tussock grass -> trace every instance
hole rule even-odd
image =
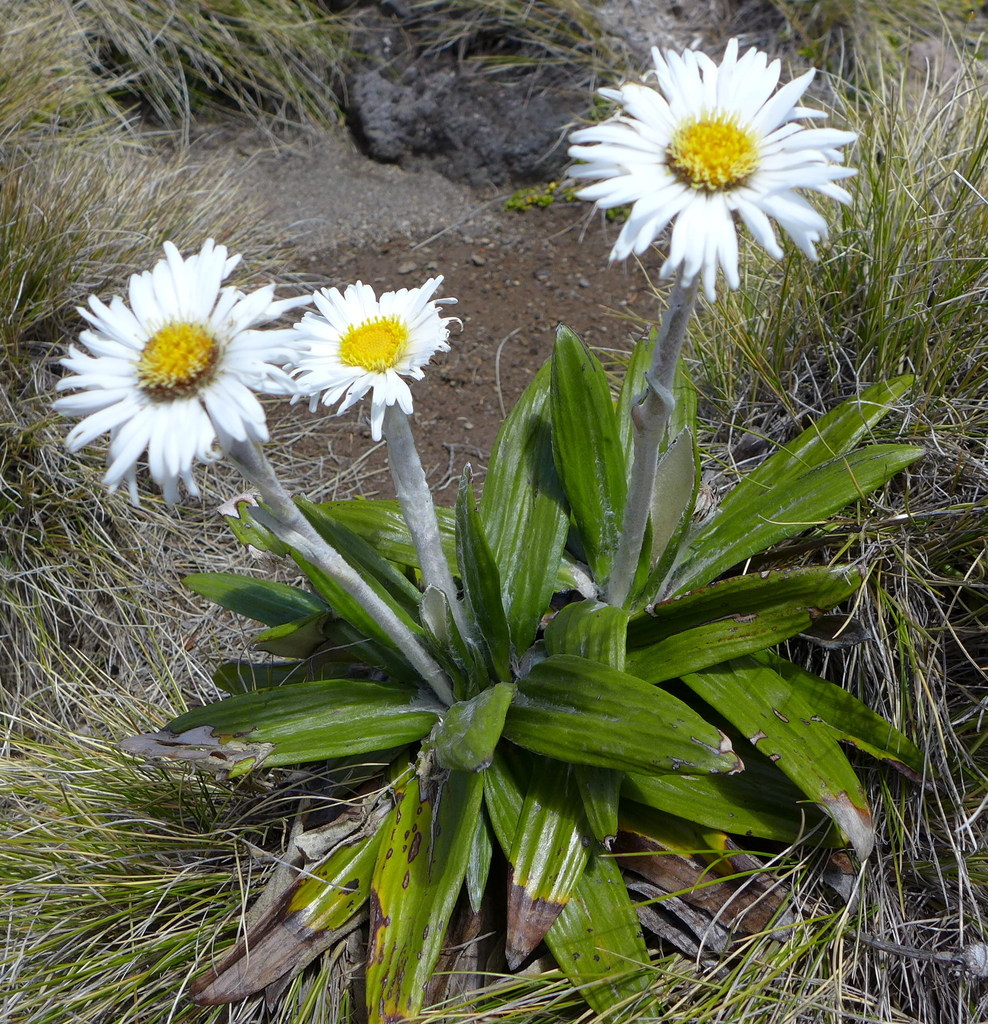
[[[161,578],[160,566],[173,566],[187,527],[168,514],[126,511],[123,497],[109,498],[100,486],[98,459],[89,454],[71,458],[63,449],[64,423],[49,411],[59,368],[53,363],[70,324],[76,330],[74,307],[91,292],[117,291],[132,270],[157,258],[164,237],[189,248],[201,244],[204,224],[221,238],[244,237],[252,216],[251,203],[236,187],[233,167],[218,164],[198,168],[181,153],[167,160],[136,148],[115,129],[89,144],[69,134],[31,142],[16,170],[0,183],[0,241],[6,264],[0,283],[0,370],[6,385],[0,392],[0,510],[4,540],[0,569],[6,599],[3,631],[7,647],[0,660],[4,685],[0,705],[14,705],[44,665],[36,649],[45,640],[61,651],[100,655],[119,672],[126,665],[143,665],[150,632],[189,612],[171,577]],[[257,249],[257,265],[271,271],[279,264],[280,253]],[[217,516],[214,528],[227,544],[226,558],[234,547]],[[137,578],[133,570],[137,559],[147,566]],[[210,528],[201,520],[199,533]]]
[[[427,52],[451,51],[460,59],[475,60],[491,70],[534,65],[586,68],[588,84],[605,67],[621,66],[622,59],[604,37],[598,15],[593,5],[576,0],[465,0],[449,3],[442,0],[414,0],[413,11],[427,23],[434,38]]]
[[[263,800],[214,788],[204,779],[142,768],[112,748],[104,733],[136,727],[138,700],[92,662],[81,662],[76,680],[63,680],[64,698],[73,704],[77,718],[88,725],[77,731],[67,729],[63,716],[49,717],[49,702],[41,695],[23,705],[20,718],[31,738],[18,737],[13,755],[0,764],[7,823],[0,845],[0,876],[4,879],[7,931],[2,971],[6,979],[0,999],[4,1020],[32,1022],[170,1020],[176,1008],[175,998],[200,953],[237,925],[223,897],[253,870],[248,844],[263,837]]]
[[[347,51],[346,21],[312,0],[242,0],[226,5],[197,0],[87,0],[75,3],[58,0],[58,5],[90,43],[92,57],[102,73],[109,76],[166,124],[185,123],[192,113],[205,107],[232,106],[252,115],[268,114],[322,125],[335,124],[339,116],[334,89]]]
[[[895,3],[877,0],[770,0],[787,21],[795,40],[811,62],[856,79],[859,71],[866,79],[878,61],[889,71],[901,66],[908,45],[926,40],[948,40],[947,53],[959,46],[969,56],[979,55],[982,37],[988,27],[981,4],[972,0],[899,0]]]
[[[41,0],[27,0],[20,4],[0,7],[0,145],[18,141],[17,132],[50,130],[70,124],[81,131],[87,120],[98,126],[113,116],[115,105],[109,94],[113,80],[101,78],[92,68],[85,38],[64,16],[64,12]]]

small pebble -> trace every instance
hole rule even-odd
[[[415,271],[418,269],[418,265],[416,261],[412,260],[404,260],[398,264],[397,271],[398,275],[406,275]]]
[[[486,263],[486,259],[484,256],[475,253],[470,256],[470,261],[473,265],[478,266],[484,266]]]

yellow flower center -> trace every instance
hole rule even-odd
[[[358,367],[367,371],[381,372],[393,368],[404,351],[410,336],[407,326],[395,315],[369,320],[349,328],[340,341],[339,359],[346,366]]]
[[[733,117],[722,115],[714,115],[684,123],[674,133],[668,147],[668,166],[680,179],[693,188],[712,192],[730,189],[740,184],[757,169],[760,156],[757,135],[749,129],[741,127]]]
[[[138,361],[137,376],[142,388],[154,398],[165,399],[194,393],[211,376],[219,355],[219,345],[214,335],[203,325],[183,322],[173,322],[159,329],[147,342]]]

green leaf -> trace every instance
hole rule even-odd
[[[620,671],[624,670],[628,611],[594,601],[581,601],[567,605],[553,618],[545,632],[545,646],[549,654],[573,654],[599,662]],[[588,821],[595,837],[606,845],[617,832],[618,806],[622,774],[616,770],[592,765],[575,765],[576,776]]]
[[[616,418],[625,464],[625,477],[630,478],[634,452],[633,409],[640,402],[646,390],[646,375],[651,366],[655,346],[659,331],[659,327],[651,327],[647,335],[639,339],[633,348],[619,394],[616,409]],[[695,436],[697,413],[697,392],[684,359],[679,361],[676,371],[676,377],[673,387],[675,404],[667,430],[667,438],[677,438],[685,429]]]
[[[307,658],[327,642],[327,629],[333,621],[332,613],[325,611],[321,613],[311,614],[299,619],[274,626],[258,634],[254,639],[255,648],[278,657],[303,659]]]
[[[542,939],[567,902],[586,865],[588,854],[587,828],[572,766],[541,757],[535,763],[508,856],[511,869],[508,898],[508,917],[505,955],[510,969],[515,970]]]
[[[227,609],[270,626],[277,626],[311,614],[328,611],[327,605],[317,596],[293,586],[273,581],[218,572],[190,574],[183,578],[183,584],[194,592]]]
[[[422,1008],[425,989],[438,958],[456,898],[464,880],[474,833],[473,825],[480,812],[484,779],[480,773],[451,772],[429,780],[425,786],[416,775],[396,793],[397,805],[385,827],[384,840],[373,878],[366,977],[368,1024],[392,1024],[415,1017]]]
[[[571,899],[546,935],[545,941],[561,968],[597,1014],[605,1014],[617,1007],[621,1007],[620,1020],[660,1020],[661,1016],[648,993],[652,972],[648,970],[650,961],[635,910],[616,861],[608,856],[595,853],[591,857]]]
[[[225,516],[226,521],[237,540],[243,544],[281,558],[289,553],[289,548],[268,528],[255,520],[251,512],[254,504],[244,499],[236,503],[238,516]]]
[[[608,378],[598,360],[571,330],[559,327],[552,358],[552,386],[550,398],[553,458],[590,566],[596,581],[607,580],[618,542],[627,494],[627,485],[622,448]]]
[[[221,743],[234,738],[247,738],[253,743],[271,743],[275,748],[265,761],[268,766],[309,762],[337,756],[375,751],[422,739],[436,723],[438,716],[418,691],[408,686],[341,679],[282,685],[278,688],[240,695],[194,709],[168,723],[167,730],[175,734],[206,725]]]
[[[778,672],[814,713],[833,729],[839,739],[852,745],[878,759],[888,761],[917,777],[924,773],[925,756],[911,741],[887,721],[839,685],[829,682],[774,654],[767,652],[756,659]]]
[[[903,445],[872,445],[825,464],[782,486],[772,487],[763,493],[756,503],[732,510],[731,514],[718,514],[701,526],[684,549],[667,588],[671,594],[694,588],[715,578],[752,555],[759,553],[781,540],[795,536],[823,523],[830,516],[854,501],[869,494],[897,473],[924,455],[924,449]]]
[[[840,456],[850,453],[893,408],[895,403],[914,385],[913,375],[904,375],[887,382],[880,382],[840,404],[811,425],[792,441],[782,446],[750,473],[745,474],[736,486],[721,500],[719,514],[742,515],[745,508],[752,508],[758,505],[762,495],[767,491],[786,486],[811,470]]]
[[[764,838],[787,843],[805,840],[809,833],[814,833],[814,841],[826,840],[827,829],[821,830],[822,814],[785,775],[755,751],[737,747],[746,769],[734,775],[675,775],[647,776],[631,773],[623,775],[622,797],[705,825],[741,836]],[[834,842],[832,829],[830,843]]]
[[[651,365],[659,328],[652,326],[646,335],[637,340],[632,350],[621,386],[615,411],[618,433],[624,458],[624,474],[626,479],[630,479],[634,453],[634,437],[632,411],[644,395],[646,388],[645,376]]]
[[[489,682],[489,673],[477,645],[463,638],[453,617],[447,596],[436,587],[430,586],[423,593],[420,604],[419,614],[431,653],[452,681],[454,694],[457,699],[465,699],[470,693],[474,693]]]
[[[554,616],[545,631],[544,638],[546,649],[549,654],[571,654],[597,661],[619,670],[624,668],[628,614],[626,610],[596,601],[578,601],[565,606]]]
[[[399,503],[394,500],[348,499],[350,500],[321,503],[315,506],[323,515],[344,526],[367,543],[382,557],[396,564],[419,568],[419,560],[409,531],[404,521]],[[452,510],[437,505],[436,512],[444,554],[455,570],[455,522]]]
[[[255,637],[255,647],[278,657],[306,659],[307,664],[332,665],[346,666],[366,663],[382,669],[395,679],[414,682],[420,677],[389,639],[386,643],[369,639],[351,624],[330,614],[309,617],[268,629]],[[310,674],[309,678],[325,678],[325,672],[321,675]]]
[[[236,661],[221,664],[212,674],[211,678],[214,684],[225,693],[233,695],[274,687],[289,681],[300,682],[310,679],[308,666],[295,661],[275,663],[259,663]]]
[[[554,592],[572,586],[572,582],[559,589],[556,583],[567,578],[567,569],[561,562],[569,524],[569,513],[553,463],[548,415],[549,365],[545,365],[537,374],[502,425],[492,453],[480,503],[480,514],[499,570],[503,603],[514,653],[519,657],[530,647]]]
[[[348,651],[341,653],[330,649],[301,661],[263,662],[236,661],[220,664],[211,677],[215,685],[225,693],[233,695],[268,689],[288,683],[310,682],[342,675],[338,668],[353,663]]]
[[[295,500],[300,510],[323,539],[339,552],[343,557],[366,581],[378,584],[374,589],[389,595],[392,604],[402,606],[410,617],[416,615],[421,594],[415,584],[370,544],[317,505],[300,498]]]
[[[697,394],[684,361],[680,360],[673,389],[676,401],[666,434],[673,439],[663,450],[657,468],[651,517],[632,591],[634,595],[632,607],[636,608],[654,598],[673,563],[675,553],[691,522],[700,480],[699,452],[696,445]],[[622,387],[617,408],[618,425],[625,454],[626,474],[630,477],[634,450],[632,422],[633,409],[646,390],[645,376],[650,366],[658,329],[653,327],[646,338],[640,340],[634,349]]]
[[[475,504],[473,488],[466,470],[459,486],[456,508],[457,534],[457,556],[466,600],[482,643],[488,655],[491,677],[507,682],[511,678],[509,629],[502,600],[500,574]]]
[[[725,736],[677,698],[635,677],[574,655],[554,655],[535,665],[527,677],[519,681],[517,695],[508,712],[504,733],[505,738],[527,749],[564,761],[650,774],[670,772],[732,772],[742,767]]]
[[[639,648],[665,640],[687,630],[731,616],[740,616],[768,611],[783,605],[825,608],[832,607],[856,591],[861,583],[861,572],[853,567],[840,565],[774,570],[740,575],[712,583],[653,605],[646,612],[634,616],[628,626],[627,637],[628,647]]]
[[[503,851],[507,854],[513,845],[524,799],[524,792],[503,750],[499,748],[495,753],[493,760],[484,773],[484,799],[495,835]],[[520,776],[529,777],[535,772],[536,758],[524,751],[517,751],[517,760],[522,762]]]
[[[748,654],[760,652],[809,628],[818,616],[856,591],[862,581],[858,571],[847,566],[741,576],[683,595],[683,606],[667,602],[669,612],[650,621],[648,616],[637,619],[629,631],[636,645],[628,654],[628,670],[651,683],[658,683]],[[689,628],[686,623],[724,614],[726,608],[746,608]],[[644,646],[637,646],[650,637],[661,637]]]
[[[657,566],[673,538],[680,534],[691,518],[699,479],[696,449],[691,431],[684,429],[672,441],[660,457],[656,472],[654,496],[651,516],[652,530],[649,569]]]
[[[500,683],[483,691],[470,700],[452,704],[431,736],[440,764],[445,768],[474,772],[482,770],[490,764],[497,744],[501,737],[507,710],[516,689],[513,684]]]
[[[624,772],[592,765],[577,764],[573,766],[578,790],[581,796],[588,823],[595,838],[609,849],[618,827],[618,808]]]
[[[814,711],[779,673],[750,657],[719,665],[700,673],[685,675],[682,679],[694,692],[726,718],[807,795],[831,817],[862,859],[866,858],[873,847],[874,835],[871,812],[859,781],[831,730],[823,722],[815,721]]]
[[[533,504],[543,514],[533,516],[528,531],[534,542],[557,519],[561,519],[563,538],[559,543],[560,550],[565,540],[565,530],[568,523],[565,511],[560,512],[558,504],[562,499],[551,458],[548,425],[542,419],[531,420],[530,393],[542,379],[546,384],[545,393],[541,395],[542,406],[547,399],[548,363],[533,382],[509,415],[499,434],[504,441],[503,452],[507,461],[502,470],[497,468],[494,455],[491,460],[483,492],[517,489],[517,496]],[[349,499],[319,504],[318,508],[363,539],[389,562],[420,569],[418,557],[397,501],[378,499]],[[524,430],[533,428],[544,433],[546,458],[534,457],[528,462],[521,458],[521,450],[516,445],[518,437],[508,439],[508,421]],[[437,506],[436,511],[444,554],[457,575],[454,510]],[[563,552],[556,579],[548,587],[549,597],[553,592],[573,589],[576,581],[574,562]],[[520,465],[524,465],[534,484],[540,489],[537,494],[527,494],[517,476]],[[493,546],[494,540],[483,494],[479,505]],[[500,529],[511,528],[516,516],[506,517]],[[539,615],[548,604],[548,598],[539,607]],[[505,507],[517,512],[522,505]],[[547,495],[549,501],[534,500]],[[531,550],[542,550],[541,543]]]
[[[394,651],[401,663],[406,664],[404,657],[389,634],[379,623],[375,615],[364,608],[362,604],[348,593],[336,579],[293,551],[292,556],[306,575],[316,590],[330,605],[339,617],[346,620],[356,631],[356,639],[372,639],[380,646]],[[365,582],[413,633],[422,635],[423,631],[420,625],[409,613],[404,605],[394,599],[386,588],[374,578],[366,578]],[[411,678],[415,677],[414,671],[409,665],[405,672],[412,673]],[[404,678],[410,677],[403,673]]]
[[[493,854],[493,846],[487,816],[482,809],[478,816],[471,844],[465,879],[466,888],[471,908],[475,913],[479,913],[483,902]]]

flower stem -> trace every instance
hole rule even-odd
[[[443,703],[449,707],[455,700],[449,681],[441,668],[428,653],[418,638],[331,544],[325,541],[302,514],[280,482],[263,452],[250,441],[231,443],[226,450],[228,457],[257,489],[268,508],[282,528],[276,531],[280,540],[292,547],[304,558],[329,575],[375,619]]]
[[[627,602],[639,561],[647,523],[653,504],[659,448],[675,406],[674,387],[676,370],[686,335],[687,326],[695,305],[698,283],[696,277],[684,283],[680,277],[674,285],[656,342],[651,366],[646,375],[646,391],[631,412],[634,435],[634,455],[620,541],[606,590],[606,599],[609,604],[620,607]]]
[[[434,504],[419,454],[416,447],[407,415],[395,405],[388,405],[385,410],[383,424],[383,435],[387,443],[389,466],[405,522],[409,529],[418,555],[425,585],[436,587],[445,595],[458,630],[463,637],[469,636],[471,632],[449,565],[443,552],[439,527]]]

